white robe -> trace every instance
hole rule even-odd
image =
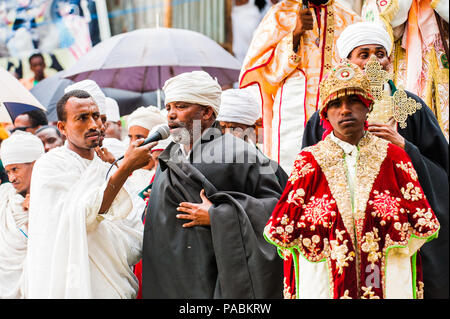
[[[11,183],[0,184],[0,299],[7,298],[23,298],[24,294],[23,289],[23,268],[27,250],[27,236],[26,238],[27,229],[26,225],[28,221],[28,212],[24,211],[21,205],[24,199],[24,197],[17,193]]]
[[[93,161],[84,159],[66,147],[61,147],[50,151],[36,161],[32,174],[29,219],[29,236],[27,262],[27,298],[134,298],[138,290],[138,281],[132,270],[132,266],[140,260],[142,247],[143,225],[141,218],[145,205],[142,199],[129,194],[126,183],[121,189],[106,214],[98,215],[106,185],[105,176],[110,165],[102,161],[95,155]]]

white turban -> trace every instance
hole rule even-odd
[[[347,58],[348,56],[356,47],[369,44],[377,44],[384,47],[389,55],[391,54],[392,46],[390,35],[380,23],[372,22],[357,22],[346,27],[337,40],[336,44],[339,55],[342,58]]]
[[[118,103],[113,99],[109,97],[105,97],[105,112],[107,120],[107,121],[116,122],[120,121],[120,113]]]
[[[73,84],[66,87],[64,91],[66,93],[73,90],[82,90],[88,92],[92,97],[96,103],[99,109],[100,114],[102,115],[106,114],[105,109],[106,97],[103,92],[97,84],[92,80],[82,80],[84,81],[77,82]]]
[[[192,72],[183,73],[167,80],[164,85],[163,89],[165,96],[165,104],[173,102],[184,102],[198,104],[212,107],[217,117],[219,111],[221,94],[221,87],[216,80],[215,80],[207,73],[203,71],[194,71]]]
[[[129,115],[127,120],[127,124],[128,130],[132,126],[140,126],[149,130],[151,132],[152,128],[158,125],[167,123],[166,118],[161,113],[160,109],[155,106],[149,106],[147,107],[141,106]]]
[[[2,142],[0,150],[0,159],[2,160],[3,166],[14,164],[30,163],[36,160],[45,153],[44,147],[42,141],[36,136],[28,132],[20,131],[16,131],[9,137]]]
[[[249,91],[245,89],[229,89],[222,92],[220,110],[216,121],[232,122],[239,123],[250,126],[255,124],[256,120],[260,117],[259,107],[258,102],[255,98],[253,94]]]

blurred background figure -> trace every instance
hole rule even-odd
[[[7,298],[25,298],[24,262],[27,251],[28,235],[28,217],[31,177],[35,161],[44,153],[44,148],[40,140],[32,134],[27,132],[18,131],[14,133],[7,139],[2,144],[0,151],[0,157],[5,166],[10,182],[0,185],[0,299]]]
[[[168,122],[163,114],[162,114],[160,109],[155,106],[149,106],[147,107],[141,106],[128,116],[127,122],[129,142],[130,144],[140,139],[145,139],[153,128],[161,124],[165,124]],[[150,184],[151,181],[155,172],[155,163],[152,159],[147,165],[140,169],[134,171],[130,178],[129,177],[130,184],[134,184],[138,193],[139,193]]]
[[[252,145],[256,145],[256,140],[255,123],[260,117],[260,113],[258,101],[254,97],[252,93],[247,89],[230,89],[222,92],[220,110],[216,120],[219,122],[223,133],[229,133],[244,140]]]
[[[46,67],[46,62],[45,64],[44,56],[40,53],[35,53],[29,57],[29,61],[30,69],[34,74],[35,75],[29,78],[23,78],[19,80],[29,91],[33,86],[46,77],[44,71]]]
[[[252,39],[254,30],[256,29],[261,19],[261,14],[258,8],[255,4],[255,0],[234,0],[234,5],[231,12],[233,40],[232,44],[233,52],[236,58],[242,63],[244,59]]]
[[[108,151],[112,153],[115,158],[122,156],[125,152],[128,146],[128,145],[121,140],[122,132],[122,126],[120,117],[119,108],[117,101],[109,97],[105,97],[105,111],[106,115],[105,132],[105,137],[103,141],[103,145]]]
[[[41,126],[48,125],[48,121],[44,111],[40,110],[31,110],[33,111],[28,111],[21,114],[14,119],[14,130],[21,130],[29,132],[35,134],[36,130],[40,128]]]
[[[47,152],[52,149],[56,147],[58,147],[64,145],[65,138],[58,129],[57,127],[48,125],[45,125],[36,130],[35,135],[39,138],[40,138],[44,146],[45,152]]]

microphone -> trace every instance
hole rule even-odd
[[[162,124],[162,125],[157,126],[155,131],[149,135],[139,147],[142,146],[146,145],[153,142],[166,139],[170,136],[170,128],[166,125]],[[116,163],[124,158],[124,155],[115,160],[109,169],[106,175],[106,179],[107,178],[111,169]]]
[[[161,140],[166,139],[170,136],[170,128],[167,126],[169,125],[161,125],[156,128],[155,132],[151,133],[144,141],[140,146],[143,146],[149,144],[149,143]]]

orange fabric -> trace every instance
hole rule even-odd
[[[34,77],[30,77],[32,78],[26,78],[26,79],[24,78],[19,80],[19,82],[23,85],[29,90],[31,90],[33,88],[34,84]]]
[[[338,63],[340,59],[335,48],[335,43],[339,35],[347,25],[360,21],[357,15],[339,3],[332,0],[325,5],[309,9],[313,11],[314,23],[313,30],[306,32],[302,37],[298,54],[293,53],[292,33],[296,23],[297,12],[301,9],[301,1],[295,0],[285,0],[272,7],[266,15],[256,30],[241,71],[240,84],[241,88],[254,84],[259,86],[263,102],[262,113],[264,132],[264,151],[269,157],[272,146],[271,135],[272,129],[271,124],[273,116],[273,103],[276,93],[291,76],[299,72],[304,73],[307,81],[307,88],[304,107],[303,100],[298,105],[305,108],[305,119],[298,119],[306,122],[309,118],[318,108],[318,88],[320,77],[326,73],[325,66],[331,69],[331,64]],[[317,20],[315,10],[320,13],[320,21]],[[334,23],[329,26],[330,17]]]

